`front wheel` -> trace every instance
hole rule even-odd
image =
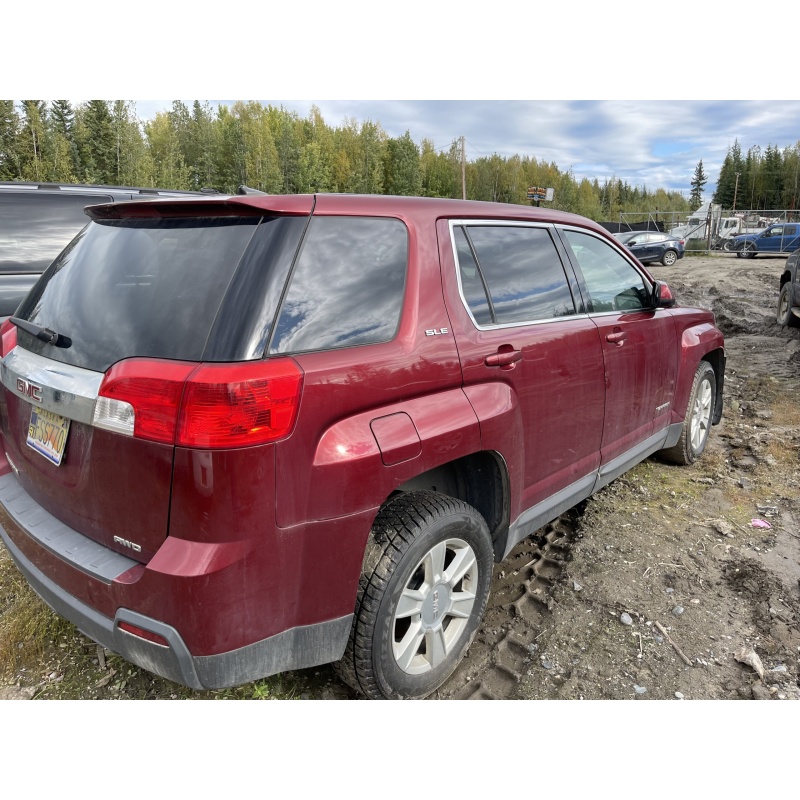
[[[736,249],[736,243],[730,239],[724,240],[723,249],[726,252],[734,252]]]
[[[477,631],[489,597],[494,553],[486,521],[471,505],[448,496],[428,491],[402,494],[387,503],[376,518],[365,558],[365,568],[360,582],[353,626],[344,657],[334,666],[342,679],[369,699],[422,699],[443,684],[457,667]]]
[[[664,253],[661,260],[662,265],[666,266],[670,266],[674,265],[678,258],[676,250],[667,249]]]
[[[791,298],[791,290],[792,286],[791,282],[785,282],[781,288],[778,304],[777,321],[781,326],[800,327],[800,320],[792,313]]]
[[[751,242],[745,242],[737,251],[737,257],[742,258],[751,258],[755,257],[757,250],[756,246]]]
[[[680,437],[676,445],[661,451],[660,455],[667,461],[682,465],[692,464],[701,456],[706,446],[712,422],[716,399],[716,378],[714,370],[708,362],[701,361],[696,371]]]

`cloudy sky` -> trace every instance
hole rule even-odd
[[[709,199],[728,148],[737,138],[744,154],[750,146],[777,145],[780,149],[800,142],[800,101],[783,102],[761,101],[507,100],[294,100],[277,97],[260,101],[308,115],[312,102],[319,107],[327,124],[336,127],[346,118],[379,122],[389,136],[401,136],[407,129],[418,145],[424,137],[432,140],[436,148],[448,148],[453,140],[464,135],[468,160],[497,153],[504,156],[517,154],[555,163],[561,170],[572,169],[577,178],[620,178],[633,185],[681,191],[688,195],[694,171],[701,158],[708,181],[704,195]],[[169,109],[170,101],[136,101],[137,114],[150,118],[158,111]],[[230,106],[230,100],[217,101]]]
[[[16,34],[2,42],[0,62],[8,97],[134,99],[139,117],[149,118],[177,98],[229,104],[236,100],[259,100],[307,115],[313,102],[330,126],[339,126],[346,117],[378,122],[391,137],[408,131],[417,143],[427,137],[443,149],[463,134],[469,157],[520,154],[551,162],[581,178],[620,178],[634,185],[688,192],[696,165],[702,158],[708,181],[704,197],[711,197],[727,149],[737,138],[744,153],[750,146],[794,146],[800,139],[800,101],[793,85],[795,47],[774,38],[749,36],[746,48],[738,47],[747,26],[768,21],[731,5],[724,14],[716,4],[699,5],[695,0],[671,0],[668,8],[651,9],[645,19],[639,0],[610,0],[584,7],[505,0],[489,5],[456,6],[436,0],[407,0],[399,7],[367,0],[310,1],[302,6],[238,0],[235,13],[206,15],[187,0],[138,0],[135,13],[111,6],[99,15],[41,14],[36,21],[40,41],[71,34],[74,40],[68,49],[35,49],[30,38]],[[7,11],[5,30],[22,31],[31,22],[28,10],[16,6]],[[773,0],[769,12],[777,19],[791,19],[797,12],[787,0]]]

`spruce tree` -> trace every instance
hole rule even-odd
[[[696,167],[691,184],[690,204],[693,210],[697,209],[701,205],[703,189],[707,181],[707,177],[704,172],[702,158]]]
[[[102,100],[91,100],[81,110],[80,119],[81,137],[79,148],[85,180],[89,183],[106,184],[115,184],[117,168],[117,140],[115,135],[112,115],[107,102]]]

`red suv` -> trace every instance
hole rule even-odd
[[[657,450],[679,464],[695,461],[722,413],[723,338],[708,311],[676,307],[670,291],[597,224],[572,214],[511,205],[403,197],[316,195],[179,199],[89,206],[90,225],[58,256],[2,331],[0,535],[19,567],[46,602],[98,642],[154,673],[195,688],[227,687],[283,671],[335,661],[344,680],[369,698],[423,697],[444,682],[469,646],[486,607],[493,566],[524,538]]]

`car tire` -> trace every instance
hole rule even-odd
[[[712,423],[716,400],[716,375],[709,362],[701,361],[696,371],[679,440],[673,447],[662,450],[660,454],[663,459],[669,462],[682,465],[689,465],[699,459],[705,449]]]
[[[737,251],[737,257],[742,258],[754,258],[757,252],[757,248],[754,244],[750,242],[745,242]]]
[[[676,250],[671,249],[667,249],[664,253],[661,260],[661,264],[665,266],[673,266],[678,259],[678,255]]]
[[[736,244],[732,239],[726,239],[723,245],[723,250],[726,252],[736,252]]]
[[[485,520],[473,507],[460,500],[434,492],[420,491],[399,495],[388,502],[377,515],[368,544],[358,591],[353,626],[343,659],[333,666],[342,680],[369,699],[408,699],[425,697],[442,685],[457,667],[477,632],[489,597],[494,557],[491,538]]]
[[[781,326],[800,327],[800,319],[792,313],[791,298],[791,293],[792,283],[787,281],[782,286],[779,295],[777,317],[777,321]]]

